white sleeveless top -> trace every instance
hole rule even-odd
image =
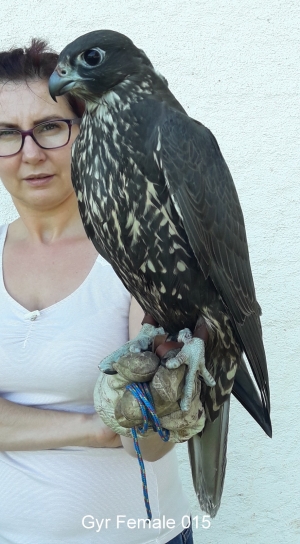
[[[174,449],[161,459],[153,463],[145,462],[150,503],[154,520],[150,526],[140,521],[146,518],[138,461],[120,448],[99,448],[66,447],[41,451],[16,451],[0,452],[0,544],[151,544],[165,544],[182,531],[182,519],[186,525],[189,508],[187,500],[183,493],[178,474],[177,458]],[[39,312],[29,312],[12,298],[6,290],[0,273],[0,396],[11,401],[36,408],[94,413],[93,390],[99,373],[98,366],[100,360],[128,340],[128,317],[130,296],[108,263],[100,255],[86,279],[70,296]],[[2,271],[2,255],[7,229],[5,225],[0,228],[0,258]]]

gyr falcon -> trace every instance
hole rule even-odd
[[[156,72],[147,56],[126,36],[108,29],[89,33],[76,39],[61,52],[56,69],[50,78],[49,89],[53,97],[69,92],[84,100],[86,108],[82,120],[80,133],[72,149],[72,177],[84,226],[88,235],[101,255],[109,261],[126,287],[156,324],[172,335],[180,334],[187,352],[187,362],[193,369],[193,377],[199,371],[203,381],[201,395],[207,415],[207,430],[216,421],[215,431],[210,434],[210,448],[219,440],[225,451],[228,420],[228,407],[224,410],[232,389],[235,395],[267,433],[271,437],[269,382],[260,321],[261,310],[256,298],[249,258],[243,215],[233,180],[214,136],[203,124],[189,117],[169,89],[166,80]],[[200,469],[193,466],[194,486],[209,486]],[[196,442],[192,439],[190,450],[192,465],[202,455]],[[248,359],[260,393],[260,399],[242,357],[243,352]],[[222,473],[223,453],[216,464]],[[205,506],[214,515],[217,505]]]

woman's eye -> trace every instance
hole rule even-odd
[[[44,131],[44,132],[47,131],[55,130],[55,129],[59,128],[59,127],[58,123],[56,123],[50,122],[52,123],[47,123],[40,126],[40,130],[41,132]]]
[[[39,135],[50,135],[48,136],[54,135],[65,129],[65,123],[61,122],[50,121],[52,122],[47,122],[40,125],[37,125],[34,130],[34,135],[38,136]]]
[[[8,138],[17,136],[19,133],[17,131],[11,130],[0,130],[0,138],[5,139],[3,138]]]

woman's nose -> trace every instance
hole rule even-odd
[[[25,136],[24,143],[21,151],[22,153],[23,159],[26,162],[30,161],[31,162],[37,162],[45,159],[46,155],[43,149],[40,147],[38,145],[29,134],[28,136]]]

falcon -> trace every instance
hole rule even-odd
[[[112,266],[123,283],[149,316],[137,338],[105,361],[103,368],[108,368],[112,361],[127,351],[141,350],[162,327],[172,338],[177,338],[185,344],[178,356],[169,361],[169,367],[176,367],[183,362],[188,365],[185,395],[181,405],[182,410],[188,410],[191,388],[196,375],[200,375],[202,382],[201,399],[205,407],[207,422],[201,436],[194,437],[188,442],[195,488],[202,507],[215,516],[223,484],[230,395],[231,391],[267,433],[271,437],[270,398],[267,367],[260,320],[261,310],[256,298],[249,257],[243,214],[231,175],[214,136],[203,124],[189,117],[169,89],[167,82],[155,69],[145,53],[126,36],[110,30],[99,30],[81,36],[65,47],[59,56],[58,64],[49,81],[49,90],[52,97],[70,93],[86,102],[79,135],[72,148],[72,178],[84,227],[97,250]],[[243,354],[249,362],[257,387],[250,376]]]

